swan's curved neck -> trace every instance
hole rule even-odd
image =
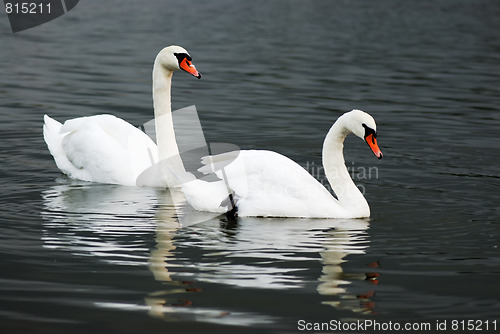
[[[171,108],[171,84],[173,72],[165,68],[155,60],[153,71],[153,98],[155,118],[155,128],[159,162],[163,162],[178,170],[184,171],[184,167],[180,158],[174,130],[173,118]]]
[[[322,156],[324,169],[326,176],[336,195],[341,206],[356,216],[364,217],[369,216],[370,210],[367,202],[363,195],[353,181],[345,165],[343,153],[343,144],[346,136],[352,132],[346,128],[344,118],[340,117],[335,123],[328,132],[324,142]]]

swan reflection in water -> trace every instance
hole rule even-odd
[[[311,219],[239,218],[234,223],[214,214],[190,211],[188,206],[180,205],[183,195],[175,191],[78,182],[66,180],[42,192],[44,207],[41,213],[44,226],[42,236],[44,247],[68,251],[77,256],[94,256],[113,265],[147,266],[162,289],[149,293],[145,298],[146,305],[115,303],[95,303],[100,307],[147,310],[151,316],[167,320],[192,320],[229,324],[250,324],[274,322],[268,315],[220,309],[202,308],[192,304],[189,294],[203,292],[196,282],[204,282],[256,289],[298,289],[315,284],[319,294],[325,296],[323,303],[341,309],[364,313],[374,313],[372,285],[365,282],[377,283],[377,273],[364,273],[365,268],[357,273],[343,272],[347,255],[364,255],[369,245],[368,235],[369,221],[360,219]],[[320,260],[322,271],[314,274],[309,268]],[[154,234],[155,247],[151,250],[145,245]]]

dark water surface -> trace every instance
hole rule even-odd
[[[366,320],[421,325],[447,321],[448,329],[466,319],[487,321],[491,330],[500,327],[500,135],[500,2],[493,0],[385,1],[84,1],[59,20],[13,35],[4,12],[0,18],[0,333],[175,333],[298,332],[305,323]],[[372,114],[378,123],[379,142],[385,158],[378,162],[360,140],[348,137],[345,150],[347,164],[372,206],[371,220],[240,219],[236,224],[219,217],[180,229],[170,191],[74,182],[60,175],[42,139],[42,117],[46,113],[59,120],[109,112],[138,126],[152,118],[151,71],[155,53],[168,44],[179,44],[189,50],[203,77],[201,81],[180,73],[174,75],[173,108],[196,105],[207,141],[230,142],[242,148],[266,148],[288,155],[318,176],[322,141],[329,127],[342,112],[358,107]]]

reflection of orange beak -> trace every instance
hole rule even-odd
[[[196,67],[193,65],[191,61],[186,58],[184,58],[180,64],[180,68],[185,71],[191,74],[199,79],[201,78],[201,74],[197,71]]]
[[[378,146],[376,139],[373,133],[372,133],[365,137],[365,140],[377,158],[380,159],[384,156],[383,155],[379,147]]]

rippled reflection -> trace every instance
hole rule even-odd
[[[194,286],[194,281],[182,280],[171,274],[172,267],[190,267],[176,259],[174,238],[182,226],[188,226],[212,219],[215,215],[191,211],[188,207],[178,205],[182,202],[182,195],[175,191],[146,188],[117,186],[74,181],[63,178],[58,185],[49,188],[42,192],[44,207],[41,213],[43,219],[42,240],[45,248],[70,252],[76,256],[93,256],[107,263],[124,266],[148,266],[155,280],[163,284],[165,289],[152,292],[145,297],[146,306],[133,303],[95,301],[95,306],[104,309],[109,308],[132,311],[147,311],[153,317],[168,320],[188,320],[208,322],[215,322],[221,324],[247,325],[271,322],[270,317],[264,315],[231,311],[222,309],[213,308],[193,307],[189,297],[178,296],[202,291]],[[156,248],[151,251],[145,245],[145,239],[150,239],[153,235],[156,242]]]
[[[371,300],[374,294],[373,290],[365,291],[363,286],[358,293],[354,293],[347,288],[354,282],[368,281],[372,284],[377,284],[378,273],[372,272],[363,272],[345,273],[341,265],[347,262],[346,257],[351,254],[364,254],[368,247],[366,229],[368,229],[368,221],[358,220],[352,220],[350,221],[344,221],[336,228],[330,231],[324,239],[323,249],[320,253],[323,265],[322,274],[319,279],[318,291],[321,295],[330,296],[341,296],[341,298],[336,300],[326,301],[324,303],[338,308],[351,310],[356,312],[369,313],[373,313],[374,304]],[[373,268],[379,265],[376,263],[372,263],[367,266]]]
[[[190,238],[182,241],[184,246],[201,248],[205,259],[195,264],[198,271],[197,280],[226,284],[248,288],[275,289],[296,289],[303,288],[312,283],[316,283],[318,292],[322,295],[332,297],[323,303],[339,308],[370,313],[373,308],[371,284],[364,284],[366,280],[376,285],[378,273],[365,273],[366,269],[371,272],[376,264],[372,264],[365,268],[360,268],[358,273],[345,273],[342,267],[347,261],[346,256],[364,254],[368,246],[368,220],[352,219],[341,220],[337,219],[297,219],[239,218],[237,224],[228,224],[220,220],[211,226],[192,226],[189,230]],[[310,271],[319,260],[322,266],[321,273],[311,275]],[[354,282],[361,282],[354,292],[348,288]]]
[[[152,189],[93,184],[81,182],[70,182],[60,184],[46,189],[42,194],[44,202],[44,209],[41,213],[44,224],[42,240],[46,248],[67,250],[76,255],[96,256],[105,261],[116,264],[133,265],[138,265],[148,251],[137,237],[153,233],[155,229],[155,224],[152,218],[158,206],[156,190]]]
[[[305,287],[312,282],[316,282],[319,294],[330,297],[323,303],[337,308],[366,313],[373,313],[374,303],[370,300],[374,293],[370,286],[377,283],[378,273],[364,271],[374,271],[377,264],[373,262],[357,273],[345,273],[342,267],[348,255],[364,254],[368,246],[368,220],[294,219],[247,218],[239,218],[237,222],[229,222],[224,219],[214,219],[201,225],[191,226],[181,231],[159,221],[156,236],[156,249],[152,252],[150,260],[152,270],[156,279],[167,282],[172,281],[179,277],[187,277],[193,279],[178,281],[179,289],[189,291],[198,291],[195,281],[224,284],[244,288],[273,289],[296,289]],[[165,310],[164,305],[179,302],[168,297],[179,290],[167,290],[150,296],[150,301],[162,307],[155,310],[155,316],[161,316]],[[304,274],[310,271],[311,264],[319,262],[323,265],[320,273],[314,275]],[[185,258],[184,253],[195,253],[193,249],[198,249],[202,259],[195,257]],[[349,286],[354,282],[362,282],[351,292]]]
[[[319,294],[324,296],[323,303],[341,309],[369,313],[373,308],[371,285],[364,281],[376,283],[377,274],[367,267],[348,272],[344,270],[348,255],[363,255],[369,246],[368,234],[369,222],[365,220],[240,218],[235,222],[188,210],[187,206],[178,206],[180,194],[166,190],[93,184],[65,180],[41,193],[45,204],[42,213],[44,224],[42,239],[45,248],[68,251],[77,256],[92,256],[114,265],[147,266],[162,288],[148,293],[145,298],[146,305],[127,304],[108,302],[95,304],[100,307],[147,311],[153,317],[168,320],[192,320],[237,325],[274,322],[271,317],[263,314],[243,313],[221,307],[208,308],[198,307],[192,303],[193,294],[204,294],[199,282],[227,285],[240,288],[283,290],[298,289],[315,286]],[[155,247],[151,250],[145,244],[154,237]]]

